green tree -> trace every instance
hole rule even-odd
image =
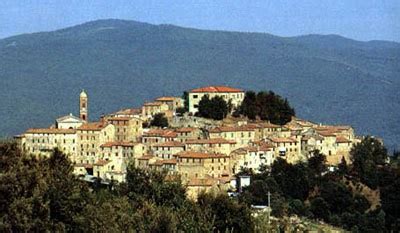
[[[360,177],[362,182],[366,183],[369,187],[376,188],[379,184],[379,176],[377,172],[376,172],[379,165],[384,165],[388,157],[387,151],[381,142],[374,138],[369,136],[368,136],[362,140],[361,143],[357,144],[351,149],[350,153],[353,166],[353,171]]]
[[[163,113],[157,113],[159,114],[154,115],[153,119],[151,120],[150,125],[155,127],[159,127],[163,128],[168,127],[169,123],[168,125],[168,120]]]
[[[245,97],[241,105],[238,109],[238,113],[235,113],[236,116],[241,114],[248,117],[250,119],[255,119],[258,117],[262,120],[266,120],[272,123],[276,124],[283,125],[290,121],[293,115],[295,117],[295,112],[293,108],[291,108],[288,101],[280,96],[271,91],[267,92],[262,91],[257,93],[252,91],[247,91]]]
[[[182,98],[184,101],[184,112],[188,112],[189,110],[189,93],[186,91],[184,91],[182,97]]]
[[[250,209],[244,204],[239,203],[235,200],[231,199],[225,194],[219,194],[215,197],[211,194],[201,194],[198,199],[198,203],[203,209],[207,209],[213,215],[215,220],[214,225],[216,231],[221,232],[251,232],[253,228],[253,223]]]
[[[326,161],[326,156],[322,154],[317,150],[315,151],[314,151],[309,155],[311,156],[308,160],[308,168],[310,169],[314,176],[321,176],[321,174],[327,170]]]
[[[204,95],[206,96],[203,96],[199,103],[198,111],[196,114],[201,117],[208,118],[216,120],[220,120],[224,119],[227,115],[229,110],[229,107],[226,101],[220,96],[216,96],[210,99],[208,95]]]
[[[329,220],[331,214],[329,208],[328,203],[321,197],[317,197],[311,201],[310,210],[313,214],[315,219],[321,219],[326,221]]]
[[[279,158],[271,165],[271,175],[276,181],[283,193],[286,198],[290,198],[304,200],[307,198],[311,187],[311,184],[309,176],[306,165],[302,163],[295,164],[295,165],[287,163],[286,160]]]

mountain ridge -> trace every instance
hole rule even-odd
[[[300,116],[318,122],[352,124],[360,134],[373,134],[383,137],[391,148],[399,146],[397,140],[400,136],[400,127],[395,120],[400,118],[400,99],[396,93],[400,84],[400,42],[368,42],[358,41],[335,35],[309,35],[294,37],[280,37],[265,33],[235,32],[194,29],[170,25],[156,25],[134,21],[112,19],[94,21],[54,31],[26,34],[0,39],[0,118],[5,123],[0,126],[0,134],[9,135],[20,133],[28,127],[44,127],[51,123],[55,117],[77,111],[77,96],[81,88],[89,90],[91,119],[96,119],[102,113],[113,111],[119,108],[136,106],[159,95],[180,95],[183,91],[199,86],[219,84],[235,86],[248,90],[272,90],[288,98]]]

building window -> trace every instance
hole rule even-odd
[[[193,95],[193,98],[196,99],[198,98],[198,95]]]

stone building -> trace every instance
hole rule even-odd
[[[49,156],[52,152],[54,148],[58,148],[61,151],[68,155],[71,160],[74,161],[77,150],[77,138],[76,129],[68,129],[46,128],[37,128],[35,129],[28,129],[24,134],[21,140],[21,146],[22,150],[30,154],[40,157]]]
[[[115,127],[111,124],[103,122],[92,122],[84,124],[77,129],[77,159],[78,163],[93,163],[97,160],[97,156],[100,154],[100,146],[108,142],[113,142],[115,135]]]
[[[120,116],[120,117],[114,116],[116,117],[104,117],[104,121],[115,126],[115,141],[122,142],[127,142],[125,141],[134,142],[138,142],[143,132],[142,119],[135,117],[129,117],[125,116],[125,117]]]
[[[229,164],[229,156],[227,155],[215,153],[209,153],[189,151],[182,151],[175,155],[177,161],[178,171],[184,181],[189,180],[193,178],[205,178],[210,176],[214,178],[225,177],[230,177]]]

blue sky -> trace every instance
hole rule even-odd
[[[59,29],[93,20],[111,18],[134,20],[157,24],[165,23],[194,28],[257,32],[265,32],[281,36],[292,36],[308,34],[337,34],[359,40],[390,40],[400,42],[400,0],[289,0],[285,1],[275,0],[216,0],[212,1],[176,0],[160,0],[156,1],[148,0],[52,0],[0,0],[0,38],[6,37],[18,34]]]

